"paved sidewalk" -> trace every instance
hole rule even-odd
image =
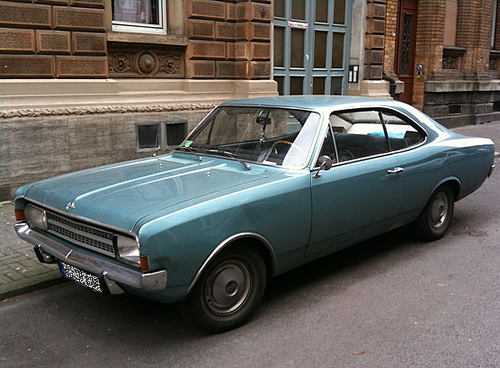
[[[61,275],[57,265],[53,265],[43,264],[39,262],[32,248],[32,245],[20,239],[15,232],[13,226],[15,222],[14,210],[12,202],[9,201],[5,202],[0,202],[0,300],[62,282],[65,280]],[[475,125],[460,127],[453,130],[461,134],[480,137],[490,138],[495,142],[497,151],[500,151],[500,122],[493,122],[480,125]],[[495,175],[499,175],[500,168],[498,152],[496,153],[497,169]]]
[[[57,265],[42,264],[38,260],[33,250],[32,245],[24,241],[17,236],[13,227],[15,222],[14,207],[11,201],[0,202],[0,300],[34,290],[63,280]]]

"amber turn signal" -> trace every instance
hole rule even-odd
[[[24,209],[19,209],[21,210],[15,210],[15,216],[17,221],[22,221],[26,220],[25,215]]]
[[[149,271],[150,268],[149,263],[149,256],[145,255],[141,256],[140,255],[140,259],[141,271]]]

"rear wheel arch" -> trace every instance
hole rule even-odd
[[[442,184],[442,185],[446,185],[450,187],[454,196],[454,200],[456,201],[460,198],[461,186],[460,182],[459,181],[455,179],[456,180],[450,180]]]
[[[459,183],[456,181],[449,181],[443,183],[436,188],[428,200],[424,208],[418,217],[415,222],[415,228],[420,238],[427,241],[432,241],[437,240],[443,237],[447,231],[451,223],[454,210],[454,203],[457,199],[460,189]]]
[[[461,187],[461,183],[458,178],[452,177],[454,178],[448,178],[443,180],[437,184],[432,192],[432,194],[429,198],[428,201],[437,190],[442,187],[445,186],[449,187],[452,192],[454,198],[454,202],[460,199]]]

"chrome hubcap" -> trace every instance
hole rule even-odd
[[[207,281],[205,292],[206,304],[215,314],[224,315],[232,313],[239,309],[245,302],[249,294],[251,287],[251,282],[250,273],[246,265],[241,262],[233,260],[220,264],[212,273]]]
[[[448,199],[445,193],[439,193],[436,197],[432,204],[430,213],[431,219],[431,224],[435,229],[440,228],[447,219],[448,211]]]

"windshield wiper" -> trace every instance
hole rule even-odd
[[[182,149],[187,150],[192,153],[197,157],[199,161],[202,161],[202,158],[200,154],[196,152],[197,150],[197,149],[190,146],[183,146],[181,145],[175,148],[177,150]]]
[[[227,151],[223,150],[213,149],[209,149],[205,151],[207,152],[214,153],[221,153],[225,155],[230,158],[234,158],[233,159],[238,157],[238,155],[232,152]],[[239,160],[234,160],[242,164],[247,170],[251,170],[251,166],[244,162]]]

